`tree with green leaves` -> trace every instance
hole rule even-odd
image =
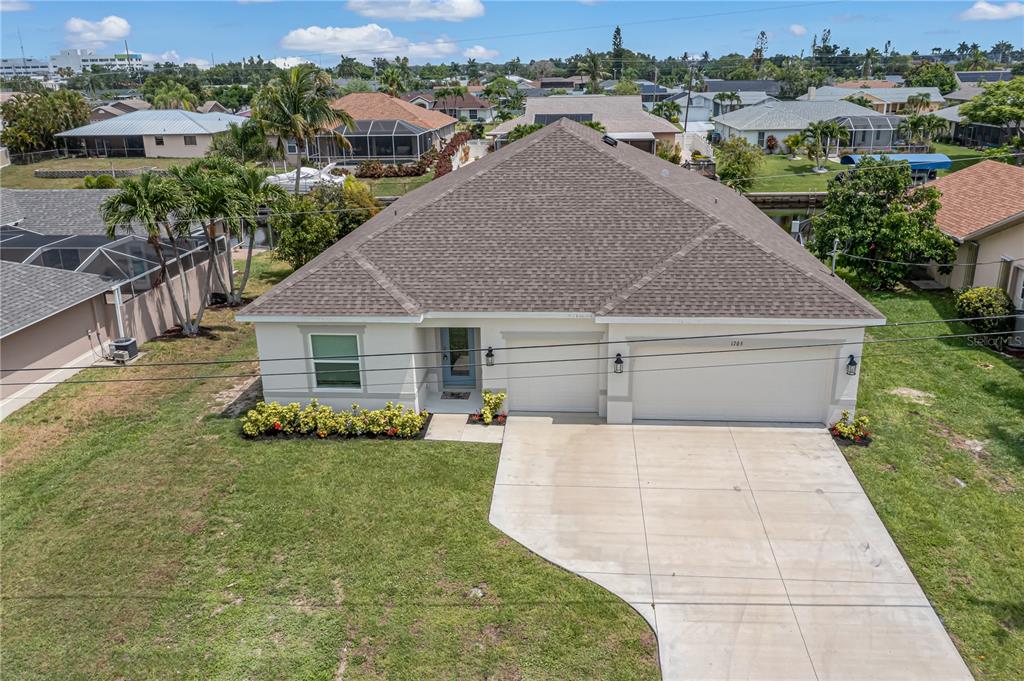
[[[198,324],[193,325],[189,302],[187,276],[179,276],[179,292],[171,285],[167,259],[168,253],[174,253],[173,245],[183,236],[181,224],[176,217],[190,211],[188,200],[174,181],[150,173],[146,173],[138,177],[124,179],[117,193],[105,199],[101,206],[101,214],[106,225],[108,237],[113,238],[119,233],[132,234],[138,226],[145,231],[147,240],[155,252],[160,272],[156,285],[165,284],[174,319],[185,336],[194,336],[198,334]]]
[[[333,216],[321,212],[312,196],[295,194],[276,202],[277,209],[270,218],[270,224],[276,237],[274,255],[297,269],[304,265],[337,241],[338,228]]]
[[[407,82],[399,68],[392,66],[388,66],[379,76],[380,91],[385,93],[393,97],[397,97],[407,90]]]
[[[907,98],[906,104],[907,108],[916,113],[919,113],[929,108],[931,101],[930,93],[922,92],[911,95]]]
[[[544,126],[538,123],[532,124],[521,124],[514,127],[507,135],[505,140],[505,144],[513,142],[527,136],[532,133],[543,128]]]
[[[714,152],[717,176],[722,183],[740,192],[748,192],[755,182],[754,176],[759,167],[764,163],[764,154],[762,150],[741,137],[736,137],[722,142],[716,146]]]
[[[602,133],[606,132],[605,126],[601,122],[594,120],[587,121],[581,121],[581,125]]]
[[[680,105],[675,101],[664,100],[653,104],[652,113],[671,122],[677,123],[682,112]]]
[[[46,90],[36,93],[17,93],[0,106],[0,115],[3,121],[3,129],[0,133],[0,141],[14,154],[18,154],[55,149],[58,145],[55,135],[60,132],[85,125],[89,122],[90,110],[81,94],[70,90]]]
[[[804,142],[803,136],[799,133],[794,133],[789,135],[782,140],[782,143],[786,149],[791,159],[795,159]]]
[[[262,129],[266,135],[276,138],[278,151],[283,154],[289,141],[294,141],[298,148],[295,163],[295,193],[299,194],[303,159],[309,144],[317,135],[329,130],[340,146],[351,148],[349,141],[335,129],[341,126],[353,127],[355,123],[349,114],[339,109],[332,109],[330,99],[332,84],[329,75],[310,64],[302,64],[288,70],[280,77],[274,79],[261,89],[254,98],[252,118]]]
[[[814,172],[824,172],[823,160],[827,151],[828,129],[825,121],[816,121],[808,125],[802,133],[804,141],[804,145],[808,158],[815,162]]]
[[[861,78],[870,78],[874,71],[875,66],[881,56],[878,48],[871,47],[865,50],[861,71]]]
[[[484,87],[483,94],[490,101],[496,103],[500,103],[507,100],[511,92],[517,89],[516,83],[503,76],[498,76],[492,80]]]
[[[588,77],[588,92],[593,93],[600,93],[600,82],[610,75],[603,69],[602,59],[601,55],[594,53],[591,49],[587,49],[586,53],[581,61],[577,63],[577,73]]]
[[[272,211],[273,207],[288,195],[282,187],[265,182],[270,171],[258,168],[241,166],[232,177],[232,183],[237,192],[240,236],[246,241],[247,245],[244,269],[238,285],[229,296],[229,304],[234,305],[241,304],[246,286],[250,278],[252,258],[257,231],[260,225],[259,216],[264,209]]]
[[[623,46],[623,42],[621,28],[617,25],[613,31],[611,56],[612,58],[612,77],[618,79],[622,79],[623,61],[625,51]]]
[[[861,94],[858,94],[853,96],[845,98],[846,100],[852,103],[869,109],[873,108],[873,102],[865,96]]]
[[[738,108],[742,101],[738,93],[733,91],[734,92],[720,92],[715,94],[712,101],[719,105],[722,114],[731,112],[734,108]]]
[[[950,238],[936,228],[935,219],[939,206],[939,193],[935,188],[924,186],[913,190],[909,163],[903,161],[867,158],[862,160],[854,170],[830,179],[823,212],[813,219],[814,238],[810,249],[821,259],[830,261],[833,245],[838,240],[839,250],[857,258],[840,258],[843,266],[854,273],[861,284],[874,290],[891,289],[909,274],[910,266],[892,263],[897,262],[935,262],[941,264],[951,263],[956,258],[956,246]]]
[[[263,131],[257,123],[251,120],[242,124],[230,123],[227,131],[214,135],[206,156],[222,156],[233,160],[241,164],[253,162],[264,162],[279,159],[280,155],[277,149],[269,144]]]
[[[919,114],[912,114],[903,118],[898,125],[898,131],[906,140],[912,144],[918,144],[923,143],[925,135],[925,117]]]
[[[620,80],[612,87],[611,94],[617,96],[632,95],[636,95],[640,94],[640,89],[638,84],[631,80]]]
[[[152,96],[151,101],[155,109],[182,109],[194,112],[199,103],[199,98],[185,85],[176,81],[167,81],[162,83]]]
[[[983,92],[970,101],[963,104],[960,108],[959,113],[970,122],[999,126],[1011,127],[1011,137],[1022,137],[1022,123],[1024,123],[1024,77],[1016,77],[1008,81],[1003,81],[984,85]]]
[[[933,62],[924,62],[910,70],[905,77],[905,87],[937,87],[941,94],[945,95],[957,89],[958,85],[955,73],[949,65]]]
[[[966,57],[955,65],[956,70],[963,71],[976,71],[991,70],[998,65],[982,53],[979,47],[975,46]]]

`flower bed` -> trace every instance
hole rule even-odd
[[[284,436],[326,438],[331,437],[346,438],[365,437],[378,438],[411,439],[421,436],[425,431],[430,415],[427,411],[416,412],[389,402],[383,409],[367,410],[354,403],[349,411],[336,411],[327,405],[321,405],[314,399],[304,408],[298,403],[282,404],[261,402],[241,417],[242,433],[246,438],[277,437]]]
[[[478,412],[470,414],[468,420],[469,423],[482,423],[487,426],[496,421],[500,425],[504,425],[508,415],[500,409],[506,397],[506,393],[502,391],[496,392],[485,389],[482,394],[482,409]]]
[[[854,444],[867,447],[871,441],[870,433],[867,428],[869,422],[867,416],[862,416],[852,419],[848,411],[843,411],[841,419],[831,426],[829,431],[838,444],[846,446]]]

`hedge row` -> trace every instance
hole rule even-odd
[[[418,436],[423,429],[429,417],[429,413],[425,411],[417,412],[389,402],[383,409],[367,410],[354,403],[349,411],[335,411],[329,406],[320,404],[314,399],[303,409],[299,403],[282,404],[261,402],[241,417],[243,435],[250,438],[273,436],[338,437],[346,438],[359,437],[379,437],[409,439]]]

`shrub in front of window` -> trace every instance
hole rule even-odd
[[[304,408],[298,403],[283,404],[261,402],[241,417],[242,434],[249,438],[284,436],[325,438],[332,437],[350,438],[362,437],[407,439],[416,437],[426,424],[429,414],[425,411],[417,412],[389,402],[384,408],[375,410],[362,409],[355,403],[349,411],[337,411],[314,400]]]
[[[976,287],[960,291],[956,297],[956,307],[958,316],[964,318],[973,317],[1008,317],[1001,319],[978,319],[966,323],[980,333],[1007,331],[1012,329],[1015,320],[1006,316],[1012,315],[1014,311],[1012,302],[1006,292],[1001,289],[993,287]]]

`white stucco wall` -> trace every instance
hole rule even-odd
[[[156,135],[144,135],[143,140],[146,157],[187,158],[196,158],[205,156],[210,146],[213,136],[209,134],[203,135],[196,135],[196,145],[184,145],[184,135],[168,135],[159,136],[163,138],[164,144],[159,147],[156,143]]]
[[[1012,260],[1016,266],[1024,266],[1024,221],[977,239],[978,247],[976,262],[984,264],[977,265],[973,283],[974,287],[991,287],[997,285],[1000,271],[1000,262],[1004,257]],[[964,288],[964,274],[970,268],[964,267],[969,261],[970,248],[963,244],[958,247],[956,265],[949,274],[940,273],[938,266],[932,265],[929,269],[931,276],[940,283],[952,289]],[[1011,285],[1015,282],[1011,273]],[[1008,291],[1013,296],[1017,291]]]
[[[843,409],[855,410],[858,376],[846,376],[845,365],[850,353],[860,361],[863,332],[860,328],[744,338],[706,339],[683,342],[636,343],[637,339],[686,337],[803,329],[838,325],[834,323],[799,325],[652,324],[598,323],[592,318],[509,318],[455,317],[429,318],[420,323],[382,323],[324,324],[264,322],[256,323],[265,400],[306,403],[313,398],[337,408],[347,408],[354,402],[372,409],[390,400],[413,408],[422,408],[428,397],[441,391],[440,354],[362,358],[363,386],[358,389],[317,388],[311,373],[309,333],[355,333],[362,354],[438,351],[441,328],[477,328],[479,348],[494,347],[495,366],[484,366],[483,351],[476,353],[477,389],[506,390],[509,410],[537,408],[554,411],[556,403],[571,405],[567,410],[598,412],[612,423],[629,423],[645,414],[633,414],[639,385],[644,406],[667,404],[664,418],[700,418],[705,419],[835,421]],[[828,344],[826,348],[765,351],[717,352],[741,348],[815,344]],[[523,346],[589,342],[624,341],[610,345],[586,345],[558,348],[505,350]],[[618,351],[629,357],[623,374],[614,374],[612,358]],[[674,356],[656,360],[636,355],[698,351],[708,354]],[[668,373],[679,375],[679,380],[653,381],[645,377]],[[754,365],[749,367],[706,368],[715,363]],[[580,391],[595,391],[591,400]]]
[[[754,130],[742,131],[723,124],[719,122],[714,122],[716,132],[720,134],[723,140],[738,137],[742,137],[752,144],[764,148],[764,145],[758,145],[758,141],[759,131]],[[802,132],[799,130],[764,130],[764,137],[765,141],[771,135],[775,137],[778,142],[780,151],[789,151],[783,146],[783,141],[787,136]]]

